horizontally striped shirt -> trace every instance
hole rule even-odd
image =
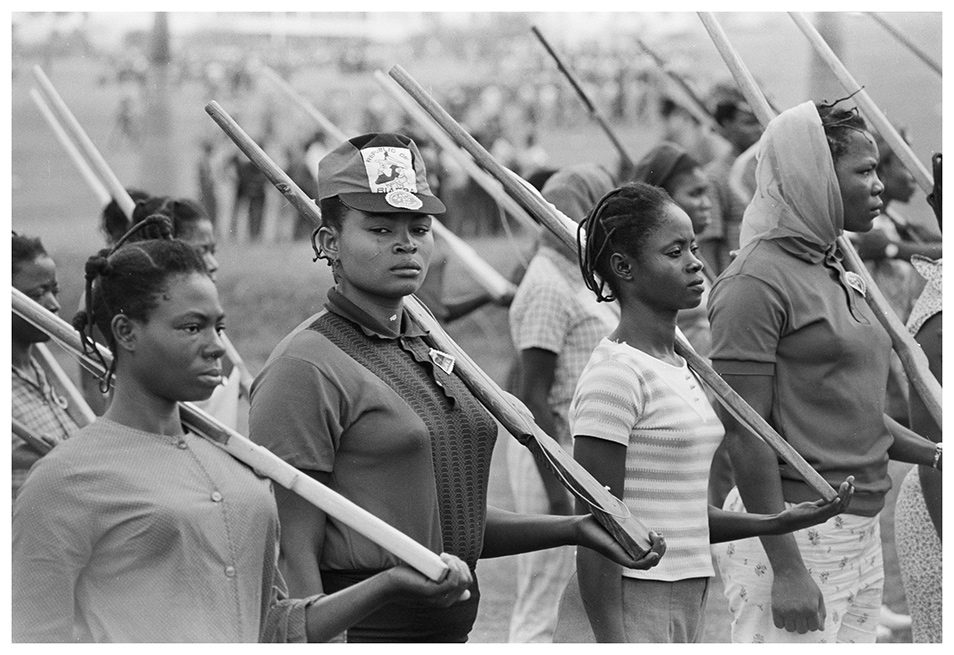
[[[707,484],[712,457],[724,434],[724,429],[708,401],[701,384],[683,360],[681,366],[670,365],[626,344],[602,339],[581,375],[570,409],[570,425],[573,436],[585,435],[626,445],[625,479],[623,500],[635,517],[666,538],[667,552],[658,565],[648,570],[623,569],[624,577],[668,581],[713,576],[709,545]]]

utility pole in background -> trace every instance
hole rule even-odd
[[[142,118],[143,138],[139,155],[139,179],[143,181],[144,189],[150,193],[182,195],[181,189],[185,187],[185,181],[177,179],[181,168],[188,174],[192,167],[176,165],[185,158],[179,157],[182,145],[174,142],[173,119],[169,102],[171,97],[169,67],[172,57],[168,17],[167,12],[156,12],[149,40],[147,55],[149,65],[146,82],[143,92],[143,113]]]

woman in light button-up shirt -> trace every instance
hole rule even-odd
[[[214,285],[201,258],[183,242],[161,239],[129,244],[87,262],[92,319],[109,341],[119,382],[106,414],[49,454],[33,471],[13,509],[13,636],[15,641],[183,642],[327,640],[382,604],[421,595],[438,606],[457,601],[470,581],[468,569],[453,556],[443,556],[451,570],[440,585],[405,567],[395,567],[343,592],[291,600],[277,568],[278,516],[270,484],[214,445],[183,429],[178,402],[206,399],[221,381],[223,313]],[[91,317],[81,314],[75,322],[86,335]],[[151,221],[169,235],[167,221]]]

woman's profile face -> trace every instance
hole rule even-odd
[[[884,204],[881,198],[884,187],[876,172],[878,161],[878,149],[872,137],[868,133],[853,130],[850,135],[848,147],[835,163],[835,171],[838,181],[844,209],[844,230],[854,232],[866,232],[871,229],[873,220],[880,214]]]
[[[710,195],[710,185],[702,171],[698,167],[676,176],[670,185],[672,189],[670,195],[677,205],[690,216],[694,232],[699,235],[711,222],[712,202]]]
[[[431,230],[432,216],[411,212],[371,213],[349,208],[342,217],[341,228],[333,238],[339,264],[336,270],[339,288],[344,293],[354,292],[367,297],[393,300],[416,292],[426,276],[434,248],[434,238]]]

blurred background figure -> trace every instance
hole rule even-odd
[[[557,238],[544,230],[509,310],[510,330],[519,358],[519,374],[515,393],[533,413],[536,423],[568,452],[573,451],[567,413],[579,375],[597,343],[614,328],[617,317],[607,305],[597,303],[580,277],[578,264]],[[572,547],[564,547],[517,556],[516,601],[510,621],[508,642],[553,642],[560,597],[574,570]],[[566,514],[573,513],[571,497],[553,473],[516,440],[507,441],[507,463],[516,512]],[[582,221],[601,197],[613,188],[613,180],[608,170],[593,164],[580,164],[562,169],[549,177],[542,189],[542,196],[573,220]]]
[[[742,196],[728,183],[732,167],[741,154],[757,143],[762,131],[761,125],[752,112],[741,93],[734,83],[717,83],[710,93],[709,108],[720,129],[721,135],[731,146],[710,162],[705,169],[710,182],[709,192],[713,202],[710,225],[698,237],[700,252],[705,259],[712,274],[716,276],[722,272],[730,261],[730,253],[739,248],[739,232],[743,213],[752,195]]]
[[[79,429],[79,423],[69,414],[70,406],[63,389],[58,389],[48,376],[36,356],[35,345],[49,341],[51,337],[14,314],[11,326],[12,349],[11,354],[12,371],[11,394],[12,418],[20,423],[46,446],[42,447],[27,442],[16,434],[12,435],[12,499],[16,497],[31,468],[47,451]],[[14,233],[12,237],[12,286],[53,313],[58,313],[60,308],[57,297],[59,292],[54,261],[47,253],[40,239]]]

